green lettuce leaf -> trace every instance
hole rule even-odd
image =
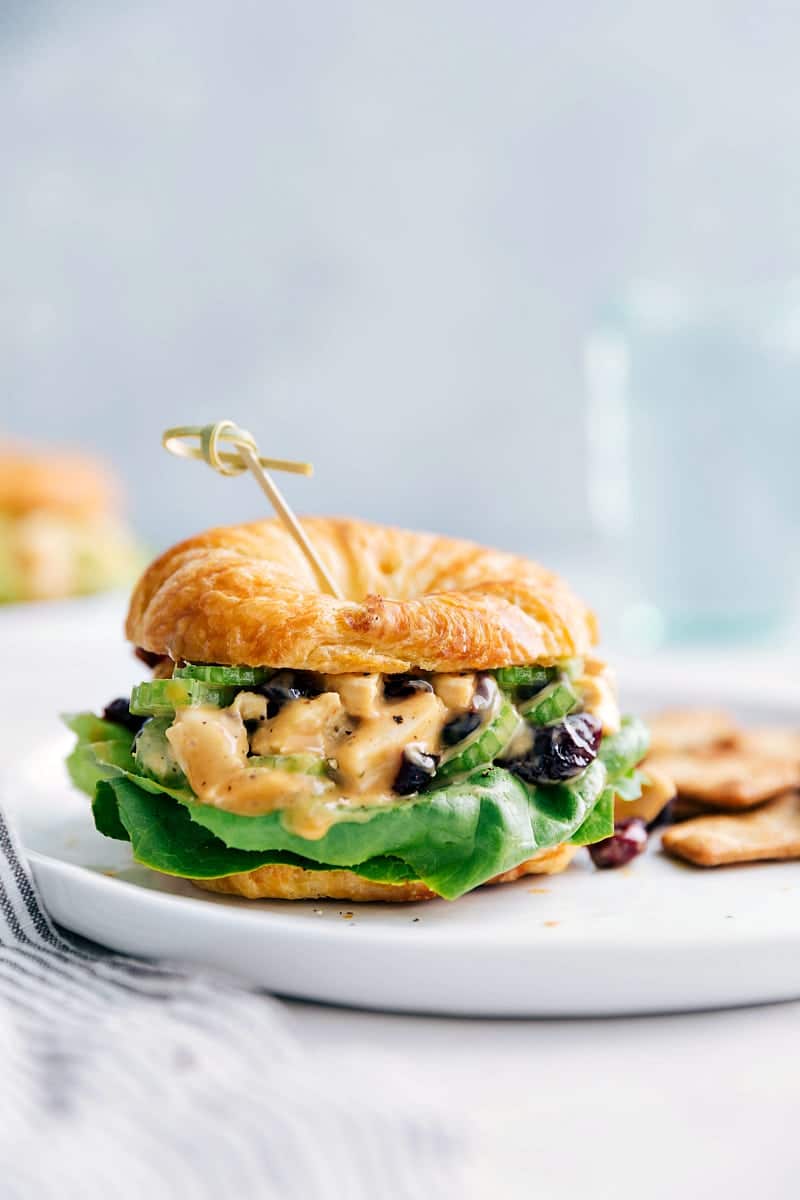
[[[132,749],[134,735],[122,726],[99,718],[89,712],[61,717],[70,729],[78,735],[78,743],[66,761],[70,777],[77,787],[93,798],[98,782],[122,776],[129,779],[145,790],[155,794],[163,793],[183,802],[195,800],[194,793],[188,788],[171,787],[142,774],[133,756]]]
[[[569,785],[532,788],[501,767],[483,768],[461,782],[423,793],[417,800],[371,811],[367,820],[356,809],[356,819],[337,821],[323,837],[310,841],[286,830],[280,812],[254,817],[243,816],[197,802],[187,804],[191,818],[230,847],[245,850],[286,850],[350,869],[379,855],[402,859],[433,891],[452,899],[548,847],[566,840],[578,829],[602,792],[606,778],[605,768],[597,761]]]
[[[336,869],[332,865],[281,850],[245,851],[232,849],[191,820],[186,808],[168,798],[162,798],[123,777],[99,782],[93,808],[97,829],[107,837],[131,842],[137,862],[166,874],[190,878],[214,878],[273,864],[296,865],[308,870]],[[406,864],[390,857],[375,857],[370,862],[356,865],[356,872],[363,877],[382,882],[400,883],[415,877]]]
[[[618,797],[625,801],[632,801],[641,797],[643,787],[646,781],[646,775],[641,771],[635,768],[613,779],[613,790]]]
[[[570,843],[578,846],[589,845],[613,835],[614,829],[614,802],[615,788],[605,786],[598,801],[579,828],[569,839]]]
[[[601,743],[598,756],[606,767],[609,779],[613,781],[632,770],[647,754],[650,744],[650,736],[647,727],[640,719],[632,716],[625,716],[622,720],[620,730],[617,734],[605,737]]]
[[[265,863],[291,862],[317,869],[348,868],[368,878],[390,880],[419,878],[440,895],[452,900],[542,849],[566,840],[582,823],[604,787],[605,769],[597,762],[572,787],[529,789],[508,772],[496,767],[469,781],[433,792],[416,802],[383,810],[365,821],[339,821],[321,839],[306,840],[284,829],[280,812],[263,817],[244,817],[195,802],[177,802],[123,776],[99,781],[94,807],[96,825],[105,835],[130,840],[136,860],[163,872],[193,878],[214,877],[252,869]]]
[[[131,756],[132,734],[122,726],[98,717],[91,713],[66,714],[62,718],[67,726],[77,735],[78,741],[66,761],[67,769],[72,782],[77,788],[93,798],[97,784],[103,780],[118,775],[120,770],[135,770],[135,765]]]
[[[124,841],[132,841],[127,825],[124,823],[121,811],[121,805],[125,797],[123,786],[132,788],[136,787],[123,778],[111,779],[98,781],[92,805],[92,810],[96,828],[100,833],[109,838]],[[147,795],[142,789],[136,788],[137,792]]]
[[[319,839],[305,839],[285,828],[281,812],[251,818],[200,803],[189,789],[169,788],[140,774],[131,754],[132,734],[87,713],[67,720],[79,739],[70,759],[70,772],[78,787],[93,791],[96,827],[107,836],[129,840],[136,860],[162,872],[193,878],[223,876],[270,863],[293,863],[311,869],[348,868],[367,878],[395,882],[419,878],[444,898],[454,899],[548,847],[567,841],[586,845],[613,832],[613,792],[608,764],[629,775],[647,744],[639,723],[628,719],[619,734],[605,740],[599,758],[569,784],[532,787],[498,765],[478,770],[462,781],[427,791],[416,798],[377,809],[350,810]],[[620,778],[621,789],[630,786]]]

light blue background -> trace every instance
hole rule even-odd
[[[301,511],[339,511],[472,536],[552,558],[590,543],[581,344],[603,301],[631,277],[698,277],[716,282],[794,274],[800,247],[798,8],[771,3],[472,3],[468,0],[284,3],[139,0],[135,5],[6,1],[0,10],[2,189],[0,196],[0,424],[13,432],[84,442],[111,454],[128,482],[135,518],[154,546],[215,521],[259,514],[262,500],[251,483],[219,480],[206,469],[170,459],[157,448],[166,424],[231,416],[253,429],[265,451],[315,461],[315,481],[285,480],[286,493]]]

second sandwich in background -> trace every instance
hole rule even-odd
[[[121,515],[120,490],[110,472],[94,458],[72,452],[50,450],[24,443],[0,441],[0,604],[62,598],[99,591],[129,583],[144,558]]]

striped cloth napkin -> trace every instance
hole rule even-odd
[[[174,1197],[263,1200],[403,1200],[465,1196],[464,1147],[439,1113],[426,1111],[422,1098],[405,1094],[402,1061],[392,1059],[379,1087],[366,1081],[371,1063],[349,1063],[304,1051],[293,1038],[290,1011],[274,1000],[218,975],[113,956],[90,944],[69,939],[55,928],[44,911],[17,840],[0,812],[0,1164],[0,1194],[4,1200],[95,1200],[159,1200]]]

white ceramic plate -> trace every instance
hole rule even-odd
[[[621,871],[596,872],[583,852],[563,876],[529,878],[512,885],[480,890],[454,903],[349,906],[338,902],[254,902],[215,896],[133,865],[128,849],[95,833],[86,799],[70,788],[61,762],[70,740],[64,737],[22,763],[10,785],[6,803],[29,852],[36,878],[52,916],[67,928],[125,953],[181,959],[228,970],[278,993],[353,1006],[448,1014],[541,1016],[594,1015],[672,1011],[800,998],[800,863],[768,864],[705,871],[683,866],[666,858],[655,844],[647,856]]]

